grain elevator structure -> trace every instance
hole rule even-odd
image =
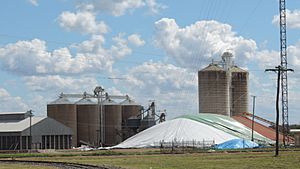
[[[229,52],[225,52],[222,56],[222,61],[217,62],[213,62],[202,70],[198,71],[198,81],[199,103],[199,113],[207,113],[220,114],[229,116],[233,116],[248,111],[248,79],[249,73],[246,71],[233,64],[232,57],[234,56]]]
[[[104,91],[102,87],[98,86],[95,89],[93,94],[86,93],[80,94],[69,94],[61,93],[58,99],[47,104],[47,116],[52,118],[62,123],[73,130],[72,140],[72,146],[77,147],[83,144],[94,147],[105,146],[112,146],[118,144],[127,138],[139,132],[156,124],[159,119],[154,118],[158,116],[155,112],[155,108],[154,101],[148,109],[144,109],[144,107],[134,101],[127,95],[111,95]],[[146,124],[142,122],[145,121],[150,122]]]

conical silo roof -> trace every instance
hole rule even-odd
[[[141,104],[139,104],[134,101],[130,99],[127,99],[125,100],[121,102],[120,101],[120,105],[126,106],[127,105],[137,106]]]
[[[247,73],[249,72],[237,66],[232,66],[230,70],[232,72],[242,72]]]
[[[103,106],[104,105],[120,105],[114,101],[110,99],[107,99],[101,102]]]
[[[59,98],[49,103],[49,105],[62,104],[74,104],[66,98],[64,97],[59,97]]]
[[[200,69],[201,72],[206,71],[224,71],[222,67],[221,67],[216,64],[211,64],[209,65],[201,70]]]
[[[74,104],[81,105],[93,105],[98,103],[93,102],[91,99],[87,98],[83,98],[81,99]]]

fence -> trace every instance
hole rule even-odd
[[[185,140],[180,141],[174,140],[170,142],[168,142],[161,140],[163,141],[157,142],[155,142],[154,145],[159,145],[161,153],[183,153],[189,151],[195,151],[211,149],[215,145],[215,141],[213,140],[206,140],[198,141],[194,140],[190,141],[183,141]]]

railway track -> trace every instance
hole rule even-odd
[[[74,163],[64,162],[45,161],[39,161],[21,160],[15,160],[11,159],[13,160],[0,160],[0,165],[1,163],[18,164],[32,165],[45,166],[49,166],[64,169],[120,169],[122,168],[116,167],[100,166],[85,164]]]

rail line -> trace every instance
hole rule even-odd
[[[13,160],[0,160],[0,163],[7,163],[14,164],[19,163],[29,165],[47,166],[50,166],[65,169],[120,169],[122,168],[116,167],[100,166],[85,164],[74,163],[64,162],[45,161],[41,161],[25,160],[17,160],[11,159]]]

